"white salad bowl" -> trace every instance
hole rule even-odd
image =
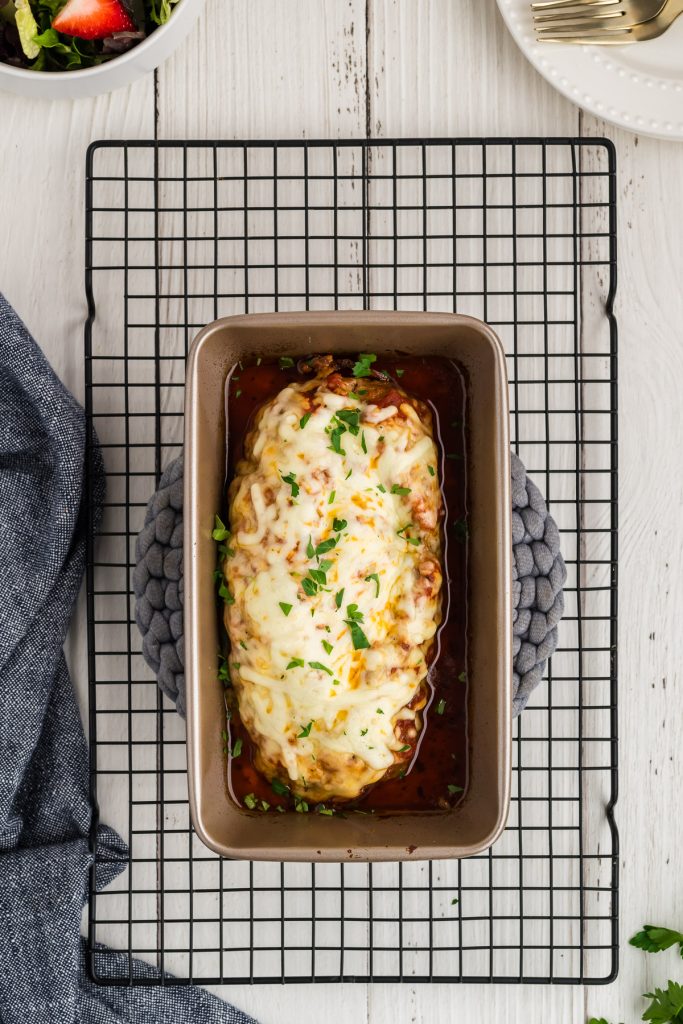
[[[31,98],[59,99],[63,98],[76,99],[105,93],[130,84],[137,79],[152,71],[168,58],[189,33],[206,0],[179,0],[167,22],[160,26],[138,45],[102,64],[92,67],[70,71],[56,72],[34,71],[16,67],[0,62],[0,89]]]

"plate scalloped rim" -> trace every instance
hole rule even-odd
[[[671,40],[664,36],[654,41],[622,47],[564,46],[538,43],[533,32],[529,0],[497,0],[501,14],[516,43],[533,66],[557,89],[573,102],[599,117],[630,131],[670,140],[683,140],[683,47],[680,48],[681,58],[680,78],[638,70],[629,63],[628,52],[647,47],[649,57],[656,57],[665,39],[667,47]],[[683,37],[683,16],[667,33]]]

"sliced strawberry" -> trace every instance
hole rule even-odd
[[[62,33],[84,39],[100,39],[121,31],[134,31],[136,27],[127,9],[120,0],[67,0],[67,2],[52,21],[52,27]]]

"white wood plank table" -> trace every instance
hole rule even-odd
[[[2,96],[4,135],[0,216],[6,238],[0,285],[40,342],[59,374],[76,395],[83,398],[83,177],[85,146],[97,138],[256,138],[605,135],[617,143],[619,179],[620,463],[620,797],[616,816],[621,830],[621,974],[610,987],[488,986],[333,985],[225,988],[221,994],[268,1024],[330,1020],[378,1024],[487,1020],[579,1022],[592,1013],[615,1022],[637,1020],[642,1012],[641,993],[677,970],[673,954],[647,959],[624,942],[644,921],[683,926],[676,764],[683,722],[683,547],[678,530],[683,499],[683,407],[677,391],[683,371],[683,191],[683,146],[628,135],[576,110],[532,70],[510,40],[492,0],[271,0],[209,0],[205,17],[185,45],[159,72],[128,89],[91,101],[45,103]],[[81,601],[70,641],[70,663],[83,702],[86,689],[84,606]],[[103,815],[115,825],[116,807],[104,808]]]

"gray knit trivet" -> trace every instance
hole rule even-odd
[[[559,532],[536,485],[528,478],[522,462],[512,453],[513,620],[513,712],[516,716],[525,706],[531,693],[541,681],[547,660],[557,648],[559,623],[564,611],[563,587],[566,577],[566,569],[560,550]],[[159,488],[148,504],[144,527],[137,540],[134,585],[136,600],[136,620],[143,637],[143,656],[156,675],[162,692],[177,703],[177,709],[184,718],[185,704],[183,609],[183,460],[181,456],[169,465],[161,478]]]

